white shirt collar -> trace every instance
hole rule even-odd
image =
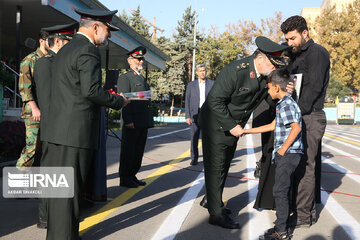
[[[254,61],[254,66],[256,74],[256,76],[258,79],[261,75],[258,71],[256,67],[255,58]]]
[[[91,42],[91,43],[95,45],[93,41],[89,36],[82,32],[78,32],[76,33],[84,36]]]
[[[50,50],[56,54],[57,54],[58,50],[57,52],[55,49],[50,48]]]

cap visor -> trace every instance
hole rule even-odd
[[[105,24],[109,29],[111,31],[118,31],[121,29],[116,26],[109,23],[105,23]]]

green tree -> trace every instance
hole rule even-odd
[[[166,96],[171,99],[171,107],[175,106],[174,105],[175,97],[179,95],[181,100],[184,94],[185,86],[183,79],[183,75],[185,70],[185,66],[184,62],[183,57],[179,52],[179,45],[175,42],[171,41],[168,38],[160,37],[156,43],[161,50],[169,56],[170,56],[171,60],[166,62],[166,70],[164,71],[157,70],[151,71],[150,78],[151,79],[150,84],[153,85],[153,95],[158,99]]]
[[[282,12],[275,12],[273,18],[271,18],[261,19],[261,25],[258,29],[258,36],[265,36],[278,43],[286,41],[284,40],[283,34],[280,28],[280,26],[283,21]]]
[[[349,87],[345,86],[339,81],[335,80],[333,76],[331,74],[329,84],[327,90],[327,96],[330,100],[334,102],[337,96],[338,98],[349,95],[350,93],[351,92]]]
[[[353,2],[353,5],[350,5],[341,12],[336,12],[335,7],[325,10],[316,20],[314,26],[317,41],[329,51],[331,63],[331,72],[334,78],[338,80],[346,86],[359,89],[360,85],[360,55],[358,54],[360,47],[360,1],[358,0]]]
[[[145,37],[146,39],[151,40],[151,35],[149,31],[150,27],[150,26],[145,23],[140,14],[140,4],[134,12],[132,12],[132,15],[129,20],[130,20],[130,26],[137,32],[141,35]]]
[[[242,58],[251,55],[256,48],[255,43],[255,37],[262,35],[268,37],[276,42],[281,42],[283,38],[282,33],[280,29],[280,25],[282,21],[282,12],[275,12],[274,17],[260,20],[262,25],[258,26],[252,21],[246,21],[238,20],[236,24],[230,24],[226,25],[226,31],[220,34],[216,32],[216,27],[213,26],[209,34],[204,37],[203,41],[198,44],[197,62],[208,63],[208,77],[214,79],[215,79],[221,69],[226,65],[237,58]]]
[[[124,9],[123,9],[121,13],[118,14],[120,15],[118,15],[121,20],[130,26],[130,18],[126,13]]]
[[[185,70],[182,75],[185,83],[191,81],[192,69],[192,54],[194,46],[193,40],[194,36],[195,24],[195,16],[196,12],[191,10],[191,6],[186,9],[184,14],[182,20],[178,21],[178,25],[176,29],[177,33],[174,36],[175,44],[179,54],[181,62],[184,63]],[[197,39],[201,40],[201,36],[197,33]]]

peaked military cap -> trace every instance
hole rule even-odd
[[[74,23],[61,25],[57,25],[49,27],[42,28],[41,30],[45,31],[49,33],[49,35],[56,35],[62,38],[67,40],[71,40],[76,29],[78,29],[79,25],[80,24],[76,22]]]
[[[111,11],[98,10],[88,9],[75,9],[75,12],[81,15],[81,19],[88,19],[102,22],[103,23],[108,27],[110,31],[116,31],[120,30],[119,28],[114,25],[111,24],[114,14],[117,13],[117,10]]]
[[[138,47],[127,53],[128,57],[139,58],[143,58],[146,53],[146,51],[147,51],[145,47],[141,46]]]
[[[263,36],[260,36],[255,39],[255,42],[259,50],[266,55],[273,65],[276,67],[286,66],[287,62],[284,58],[287,51],[287,50],[291,48],[291,47],[285,45],[281,45],[276,43],[269,39]]]

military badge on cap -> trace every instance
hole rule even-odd
[[[111,23],[112,21],[112,19],[115,13],[117,13],[117,10],[111,11],[96,10],[90,9],[75,9],[75,12],[81,15],[81,19],[88,19],[96,21],[99,21],[103,23],[108,27],[110,31],[116,31],[120,30],[119,28]]]
[[[140,46],[136,48],[131,51],[130,51],[127,53],[128,57],[137,58],[144,58],[144,54],[145,55],[147,50],[146,49],[145,47],[141,46]]]
[[[262,36],[260,36],[255,39],[255,42],[259,50],[266,55],[273,65],[278,68],[279,67],[285,66],[289,63],[284,59],[287,49],[288,50],[292,48],[290,46],[282,45],[278,44],[267,38]]]
[[[73,35],[78,28],[79,27],[79,23],[74,23],[61,25],[57,25],[49,27],[42,28],[41,30],[45,31],[49,33],[49,35],[55,35],[63,39],[67,40],[71,40],[73,36]]]

